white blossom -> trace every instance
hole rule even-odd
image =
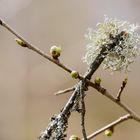
[[[98,23],[97,26],[98,29],[96,30],[88,29],[88,33],[84,36],[89,40],[90,43],[87,46],[87,51],[83,59],[85,63],[86,62],[89,65],[93,62],[100,52],[103,45],[106,45],[112,43],[112,39],[110,38],[114,38],[122,32],[124,33],[123,36],[123,40],[120,40],[117,46],[115,46],[113,50],[109,51],[103,62],[103,66],[105,69],[109,69],[112,71],[126,71],[126,73],[129,69],[129,64],[133,63],[136,57],[139,53],[139,48],[137,47],[140,43],[140,35],[136,32],[139,27],[137,24],[130,24],[130,23],[126,21],[122,21],[117,19],[112,19],[105,16],[105,19],[103,23]]]

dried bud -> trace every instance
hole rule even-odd
[[[60,57],[61,51],[61,47],[56,46],[52,46],[50,49],[50,52],[52,56],[54,59],[58,59],[59,55]]]
[[[70,140],[80,140],[80,138],[79,138],[75,135],[71,135],[69,139]]]
[[[126,77],[123,82],[123,86],[125,86],[127,83],[128,79]]]
[[[4,24],[3,23],[1,19],[0,20],[0,25]]]
[[[110,137],[110,135],[111,137],[114,131],[113,129],[115,128],[112,127],[106,130],[105,131],[105,135]]]
[[[14,40],[18,43],[16,44],[18,44],[23,47],[27,47],[27,44],[23,41],[20,39],[18,38]]]
[[[72,78],[73,78],[77,79],[79,75],[79,73],[78,72],[73,70],[71,73]]]
[[[140,27],[139,25],[131,24],[129,22],[116,19],[108,18],[106,15],[105,18],[104,22],[97,24],[97,30],[95,31],[91,29],[89,29],[87,35],[86,33],[86,37],[89,41],[89,43],[87,45],[87,51],[83,59],[85,63],[86,62],[89,65],[93,62],[100,53],[102,49],[103,46],[106,46],[108,49],[108,44],[112,44],[117,38],[118,42],[114,47],[113,49],[107,51],[107,55],[102,54],[103,57],[105,58],[103,62],[103,68],[106,69],[110,69],[112,72],[119,71],[129,72],[129,68],[130,64],[134,62],[135,58],[139,55],[140,50],[138,46],[139,46],[140,42],[140,36],[138,31],[137,31]]]
[[[100,85],[101,81],[101,78],[100,77],[96,77],[95,80],[95,84]]]

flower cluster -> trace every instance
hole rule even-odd
[[[87,46],[87,50],[86,54],[83,59],[84,61],[85,62],[90,65],[95,59],[99,54],[102,48],[102,46],[112,43],[112,41],[115,37],[121,33],[122,33],[122,37],[123,39],[119,41],[118,45],[115,46],[112,50],[108,52],[103,62],[103,66],[105,69],[109,69],[112,71],[128,71],[129,65],[130,64],[134,61],[135,57],[139,54],[139,49],[136,45],[140,44],[140,36],[136,31],[139,27],[138,25],[130,24],[130,23],[126,21],[122,21],[117,19],[112,19],[105,16],[105,19],[103,23],[98,23],[97,25],[98,29],[95,31],[91,30],[93,29],[88,29],[88,33],[85,35],[86,37],[90,42]]]

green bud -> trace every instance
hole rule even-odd
[[[95,84],[100,85],[101,81],[101,78],[97,77],[95,79]]]
[[[27,47],[27,44],[20,39],[18,38],[14,40],[18,43],[17,44],[23,47]]]
[[[126,85],[128,81],[128,79],[126,77],[123,82],[123,84],[125,84]]]
[[[71,135],[69,139],[70,140],[80,140],[80,138],[79,138],[75,135]]]
[[[79,75],[79,73],[78,72],[73,70],[71,73],[72,78],[73,78],[77,79]]]
[[[54,59],[58,59],[59,55],[60,57],[61,51],[61,47],[56,46],[52,46],[50,49],[50,52],[52,56]]]
[[[113,132],[113,128],[108,128],[110,129],[105,130],[105,135],[109,137],[112,136]]]

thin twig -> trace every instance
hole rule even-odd
[[[93,138],[106,130],[119,124],[130,119],[132,119],[132,116],[130,114],[126,114],[128,115],[125,115],[116,120],[109,124],[105,126],[93,133],[86,138],[89,140],[91,140]],[[84,140],[83,138],[82,140]]]
[[[85,97],[84,93],[85,95],[84,90],[85,81],[83,81],[85,80],[81,81],[80,91],[81,97],[81,123],[82,131],[84,139],[85,140],[87,140],[87,136],[85,126],[85,115],[86,111],[84,97]]]
[[[48,55],[36,47],[32,45],[32,44],[28,42],[21,36],[17,33],[10,27],[5,23],[4,22],[0,22],[1,23],[3,23],[1,25],[14,35],[21,40],[27,45],[26,47],[34,51],[39,54],[53,63],[64,69],[66,71],[70,73],[71,73],[72,70],[71,70],[58,61],[52,58]]]
[[[68,88],[64,90],[61,90],[55,93],[54,94],[58,96],[59,95],[60,95],[71,92],[75,90],[75,87],[70,87],[72,88]]]
[[[127,83],[127,78],[125,78],[122,83],[121,86],[121,88],[120,88],[116,98],[117,101],[120,101],[120,98],[123,91]]]
[[[100,93],[108,98],[118,105],[124,110],[128,113],[131,114],[132,118],[138,122],[140,123],[140,117],[131,109],[126,105],[123,103],[116,100],[116,96],[115,98],[112,94],[111,96],[111,93],[108,92],[107,89],[106,89],[101,86],[99,86],[93,83],[90,83],[90,86],[97,90],[98,92],[99,90],[99,94]]]

